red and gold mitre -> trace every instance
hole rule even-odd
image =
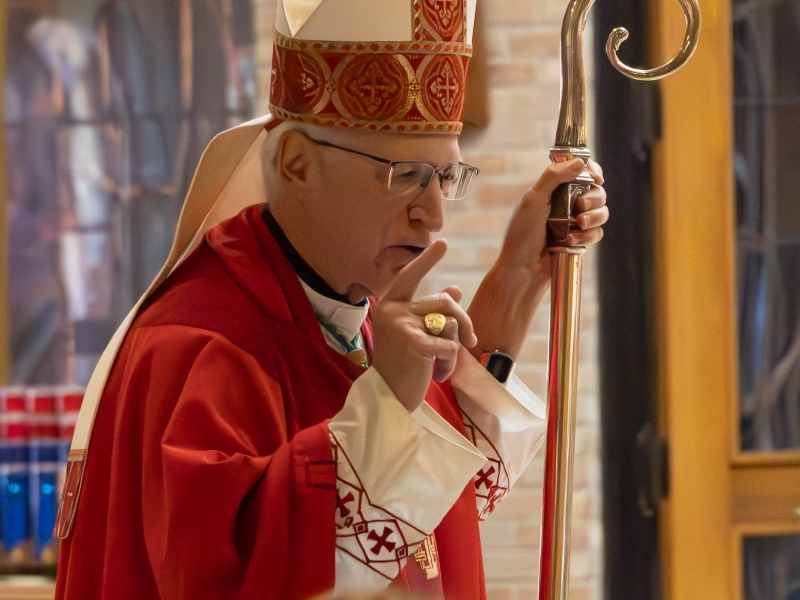
[[[270,95],[270,111],[275,118],[314,124],[406,133],[461,133],[467,71],[472,49],[471,42],[476,0],[279,0]]]

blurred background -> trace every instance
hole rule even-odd
[[[592,148],[605,170],[612,217],[603,242],[587,254],[583,297],[570,600],[800,600],[800,202],[800,170],[794,163],[800,140],[800,0],[707,0],[701,4],[704,22],[698,51],[684,71],[659,83],[634,83],[610,68],[604,55],[605,36],[618,24],[632,30],[620,56],[634,67],[659,65],[678,49],[684,28],[678,2],[619,0],[595,5],[587,30],[586,59],[591,85]],[[49,538],[60,467],[81,390],[115,328],[149,283],[167,255],[182,200],[200,155],[213,134],[267,111],[276,0],[0,0],[0,36],[4,134],[0,139],[0,365],[0,512],[0,598],[49,598],[57,547]],[[480,0],[462,152],[482,172],[466,201],[448,206],[444,233],[452,247],[421,293],[455,283],[464,288],[467,303],[497,253],[511,208],[547,164],[559,108],[559,33],[566,0]],[[489,600],[536,598],[543,456],[539,456],[482,530]],[[517,372],[534,391],[545,397],[548,310],[546,301],[534,320]]]

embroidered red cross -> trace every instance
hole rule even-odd
[[[387,541],[389,536],[393,534],[393,531],[385,526],[382,533],[379,537],[375,530],[371,530],[368,536],[368,539],[377,542],[370,550],[373,554],[379,554],[382,548],[386,548],[389,552],[393,551],[396,546],[395,542]]]
[[[488,470],[483,470],[479,471],[477,475],[476,486],[479,490],[484,485],[488,490],[491,486],[491,482],[490,477],[495,473],[495,469],[492,465]]]
[[[346,496],[342,497],[337,490],[337,499],[336,497],[337,508],[340,512],[340,517],[343,518],[348,516],[352,511],[345,505],[351,502],[355,499],[351,491]]]

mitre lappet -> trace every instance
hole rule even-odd
[[[157,276],[118,328],[101,357],[88,384],[69,455],[66,478],[55,533],[62,539],[69,536],[74,522],[94,421],[109,373],[124,338],[141,305],[201,241],[207,231],[249,206],[267,201],[262,163],[264,143],[271,130],[284,121],[402,134],[460,134],[472,40],[476,0],[278,0],[269,107],[270,114],[216,135],[204,152],[183,205],[170,254]]]

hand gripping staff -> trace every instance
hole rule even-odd
[[[585,248],[569,245],[568,234],[574,226],[573,210],[576,199],[591,188],[594,180],[585,168],[576,180],[558,187],[553,194],[548,227],[548,244],[551,257],[551,323],[549,345],[546,455],[542,513],[539,600],[566,600],[568,591],[569,557],[576,403],[582,258]],[[587,16],[595,0],[571,0],[563,20],[561,36],[561,55],[562,71],[560,112],[555,143],[550,155],[553,162],[565,162],[579,157],[588,164],[586,87],[583,57],[583,32]],[[606,52],[613,66],[628,77],[639,80],[656,80],[672,74],[687,62],[696,48],[700,27],[700,14],[697,0],[680,0],[686,20],[686,33],[680,50],[669,62],[657,68],[645,70],[631,68],[618,59],[616,51],[629,34],[625,28],[615,28],[609,36],[606,45]]]

